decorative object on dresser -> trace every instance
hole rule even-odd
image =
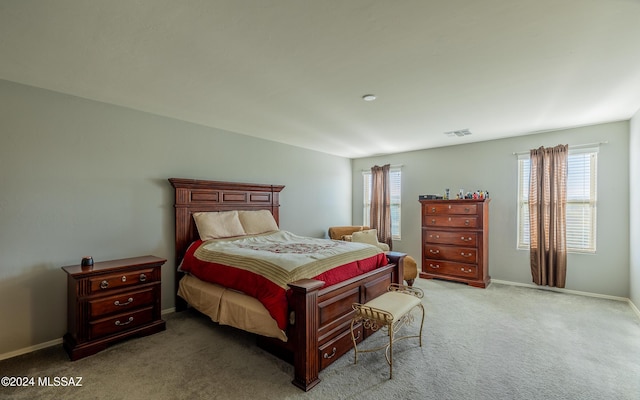
[[[260,347],[292,363],[294,368],[293,384],[307,392],[320,382],[318,373],[353,348],[350,327],[353,312],[352,303],[365,303],[381,295],[391,283],[402,283],[405,253],[388,252],[386,256],[387,264],[340,282],[325,286],[325,282],[315,279],[302,279],[288,283],[289,293],[285,301],[289,317],[284,330],[286,341],[274,336],[268,337],[258,333],[257,340]],[[200,239],[194,215],[201,212],[240,212],[267,210],[273,215],[273,219],[279,227],[279,192],[285,187],[278,185],[240,183],[171,178],[170,182],[175,189],[176,247],[176,265],[191,257],[187,253],[193,243]],[[226,301],[231,308],[242,310],[242,303],[258,302],[254,298],[212,283],[201,281],[199,285],[205,288],[198,293],[223,292],[216,305]],[[357,342],[361,341],[374,332],[358,324],[354,328]],[[189,277],[193,277],[179,270],[176,274],[177,293]],[[187,306],[186,300],[178,296],[176,300],[176,310],[180,311]],[[207,315],[206,310],[189,301],[188,305]],[[228,325],[244,329],[228,321]],[[212,298],[211,293],[200,297]]]
[[[94,263],[90,266],[76,265],[67,266],[62,268],[67,274],[68,308],[67,312],[68,330],[63,339],[63,345],[72,361],[97,353],[113,342],[133,336],[141,336],[156,333],[165,329],[165,322],[161,318],[161,267],[167,260],[153,256],[138,257]]]
[[[464,200],[420,200],[422,216],[422,271],[419,277],[428,279],[437,278],[466,283],[472,286],[484,288],[491,282],[488,270],[488,225],[489,219],[488,208],[490,199],[478,199]]]

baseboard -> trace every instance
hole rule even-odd
[[[62,344],[62,338],[58,338],[50,341],[31,346],[16,350],[8,353],[0,354],[0,361],[18,356],[29,353],[35,351],[50,347],[60,345]]]
[[[542,290],[546,290],[551,291],[579,295],[583,296],[600,298],[612,300],[628,302],[629,298],[600,294],[596,293],[579,291],[562,288],[558,288],[546,286],[541,286],[530,284],[492,279],[492,282],[500,284],[515,286],[519,286]]]
[[[63,338],[59,338],[50,341],[27,347],[6,353],[0,355],[0,361],[22,355],[32,352],[50,347],[61,345],[63,342]],[[161,311],[162,315],[170,314],[175,312],[175,306]]]
[[[640,311],[636,306],[631,300],[632,299],[628,299],[628,302],[633,311],[635,312],[639,319],[640,319]]]

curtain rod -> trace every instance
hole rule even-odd
[[[607,141],[605,141],[590,143],[575,145],[569,145],[569,149],[579,149],[584,148],[595,147],[603,144],[607,144],[609,143],[608,139]],[[527,151],[514,152],[511,154],[516,155],[520,155],[529,154],[531,150],[525,150]]]
[[[397,164],[393,165],[390,165],[390,168],[401,168],[405,165],[401,164]],[[365,172],[370,172],[371,170],[371,168],[367,169],[363,169],[360,171]]]

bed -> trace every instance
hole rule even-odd
[[[257,334],[258,346],[292,363],[294,367],[293,384],[307,392],[320,382],[318,373],[352,348],[350,324],[353,311],[351,306],[353,302],[364,303],[384,293],[390,283],[402,283],[404,253],[387,252],[383,265],[330,285],[321,280],[304,278],[286,284],[286,323],[269,318],[269,312],[255,299],[243,293],[228,289],[223,285],[209,282],[182,271],[182,262],[200,248],[200,238],[194,217],[197,213],[268,211],[279,226],[279,195],[285,186],[277,185],[240,183],[171,178],[170,182],[175,190],[175,245],[176,265],[181,267],[176,275],[176,311],[181,311],[190,306],[210,316],[218,312],[214,321],[244,329]],[[253,320],[263,318],[256,331],[245,327],[238,320]],[[362,341],[373,332],[359,325],[356,329],[357,341]],[[189,290],[196,295],[188,295]],[[264,326],[271,324],[272,328]]]

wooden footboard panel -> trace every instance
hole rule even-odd
[[[318,373],[350,350],[353,346],[349,329],[353,311],[352,306],[354,302],[365,303],[385,292],[390,283],[402,283],[404,253],[388,253],[390,264],[360,276],[320,290],[323,282],[305,279],[291,284],[292,292],[290,308],[294,313],[294,323],[289,327],[287,343],[260,337],[258,342],[261,347],[293,363],[294,367],[294,378],[292,383],[303,390],[308,391],[320,382]],[[356,329],[359,341],[363,340],[372,333],[358,325]]]

